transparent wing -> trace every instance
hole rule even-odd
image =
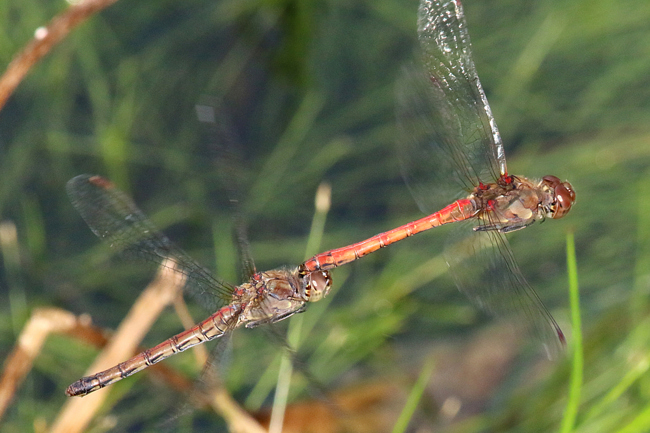
[[[160,265],[168,259],[172,259],[174,268],[186,276],[185,290],[208,308],[215,310],[225,305],[232,300],[233,286],[217,279],[208,271],[170,241],[167,237],[157,230],[126,194],[117,189],[111,182],[99,176],[81,175],[70,180],[67,184],[66,189],[72,203],[95,234],[109,245],[114,251],[127,260],[138,260]]]
[[[197,118],[202,124],[207,134],[207,142],[217,170],[221,175],[221,181],[226,187],[231,206],[234,214],[234,228],[242,273],[242,281],[247,281],[256,271],[256,267],[250,251],[250,246],[247,235],[245,217],[242,210],[242,199],[241,195],[243,183],[242,175],[245,171],[243,167],[242,158],[243,151],[240,138],[236,134],[235,128],[226,110],[218,99],[203,97],[201,103],[196,105]]]
[[[453,195],[449,196],[449,191],[470,190],[480,182],[492,182],[507,171],[502,142],[471,57],[471,45],[462,8],[459,1],[422,0],[419,11],[418,32],[421,49],[420,64],[406,68],[398,81],[397,98],[398,138],[398,151],[406,180],[423,212],[433,212],[457,197]]]
[[[495,317],[511,318],[526,328],[542,342],[550,359],[561,352],[565,342],[563,333],[537,294],[523,276],[515,260],[507,240],[503,234],[495,230],[485,231],[473,231],[469,224],[462,224],[451,235],[445,251],[445,256],[452,276],[458,288],[477,306]]]

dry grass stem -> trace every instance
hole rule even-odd
[[[69,332],[79,326],[79,319],[69,312],[55,308],[36,309],[23,329],[13,350],[6,360],[0,382],[0,419],[12,400],[14,395],[33,365],[34,360],[40,352],[47,337],[50,333],[60,333]]]
[[[35,63],[48,53],[57,43],[64,39],[71,30],[95,13],[115,3],[117,0],[83,0],[68,7],[65,11],[53,18],[47,27],[40,27],[36,30],[33,38],[17,56],[13,59],[0,79],[0,111],[8,99]]]
[[[86,374],[92,374],[104,370],[125,360],[134,354],[141,341],[165,307],[171,304],[184,284],[184,277],[174,269],[173,262],[168,261],[161,266],[159,273],[155,280],[145,289],[120,325],[111,341],[88,370]],[[71,398],[66,404],[53,425],[51,432],[56,433],[62,432],[71,433],[81,432],[85,430],[105,399],[108,391],[104,389],[95,392],[83,398]]]

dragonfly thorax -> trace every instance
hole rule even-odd
[[[240,302],[246,303],[245,311],[239,316],[239,321],[249,327],[253,327],[266,321],[276,322],[304,310],[306,302],[316,302],[328,294],[331,287],[332,281],[328,271],[318,271],[302,274],[296,269],[289,269],[283,268],[269,271],[259,272],[252,277],[250,282],[241,286],[251,285],[249,289],[244,289]]]
[[[551,186],[549,179],[536,183],[524,177],[510,176],[508,182],[501,182],[490,184],[483,184],[475,189],[470,198],[475,202],[481,224],[476,230],[497,230],[503,232],[510,232],[524,228],[536,221],[543,221],[546,217],[557,218],[560,210],[565,214],[570,206],[568,189],[556,178],[557,182]],[[560,199],[556,196],[559,189]],[[565,204],[563,208],[559,203]]]
[[[266,323],[273,323],[284,319],[294,314],[304,310],[305,301],[300,296],[302,286],[301,281],[296,272],[285,268],[268,271],[258,272],[251,277],[250,281],[239,286],[240,293],[236,302],[245,306],[242,312],[238,317],[238,323],[250,328]]]

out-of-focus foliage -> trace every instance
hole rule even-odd
[[[32,308],[53,305],[78,313],[88,313],[99,326],[116,327],[147,280],[119,262],[96,262],[98,242],[75,212],[64,193],[65,181],[80,173],[99,173],[117,182],[172,239],[223,278],[238,283],[226,176],[237,176],[242,184],[243,209],[258,270],[302,262],[313,213],[313,195],[323,179],[332,184],[332,205],[320,250],[338,247],[421,217],[401,178],[394,151],[394,82],[402,64],[410,59],[416,46],[416,0],[331,1],[260,0],[120,2],[78,28],[33,69],[0,114],[0,220],[17,228],[17,243],[3,244],[0,289],[0,354],[7,355]],[[564,239],[567,230],[575,231],[585,342],[585,381],[577,431],[610,432],[631,424],[631,431],[647,431],[649,333],[647,324],[650,263],[650,46],[650,4],[644,0],[465,1],[465,7],[477,68],[507,146],[510,172],[530,176],[553,174],[570,180],[577,192],[577,203],[566,219],[539,224],[509,237],[523,271],[570,337]],[[534,356],[533,344],[520,349],[528,355],[481,370],[474,364],[491,366],[490,350],[478,350],[476,341],[501,348],[483,328],[496,324],[476,311],[455,291],[440,256],[447,228],[406,240],[334,273],[335,287],[328,304],[314,305],[302,316],[307,325],[299,356],[317,380],[329,390],[366,381],[393,381],[408,390],[430,353],[448,381],[433,380],[411,424],[424,430],[525,432],[557,431],[567,398],[568,359],[547,363]],[[35,417],[50,423],[64,401],[64,387],[82,375],[96,351],[66,338],[52,338],[4,420],[3,432],[32,430]],[[122,429],[151,430],[178,405],[179,395],[141,374],[118,385],[129,396],[109,409]],[[257,409],[247,397],[279,350],[262,330],[243,330],[235,333],[225,381],[236,399]],[[63,2],[5,0],[0,8],[0,59],[5,66],[38,28],[66,6]],[[205,99],[220,100],[240,147],[242,167],[231,173],[210,148],[210,136],[196,119],[195,105]],[[179,331],[180,325],[171,313],[160,319],[143,344],[153,345]],[[443,404],[450,397],[459,397],[464,422],[447,419]],[[220,421],[215,415],[201,414],[194,431],[213,431]],[[190,370],[189,354],[165,361]],[[485,376],[502,378],[485,389]]]

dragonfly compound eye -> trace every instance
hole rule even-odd
[[[316,271],[318,272],[313,272],[305,276],[306,280],[305,297],[308,301],[313,302],[318,301],[328,294],[332,284],[331,277],[329,271]]]
[[[572,185],[568,182],[561,182],[560,179],[554,176],[544,176],[543,183],[550,187],[553,191],[555,199],[552,208],[553,213],[550,217],[557,219],[562,217],[567,214],[575,201],[576,196]]]

